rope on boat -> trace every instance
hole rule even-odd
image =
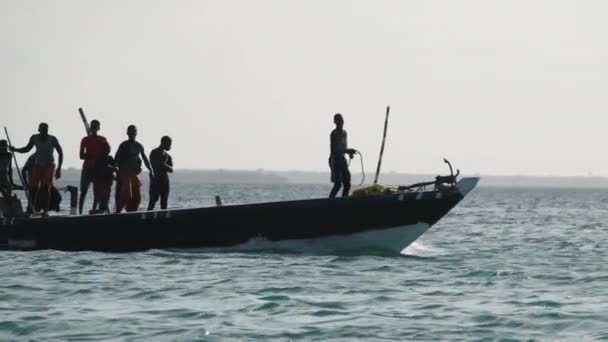
[[[365,179],[365,172],[364,167],[363,156],[361,152],[356,150],[355,153],[355,154],[359,155],[359,157],[361,169],[362,178],[360,184],[356,187],[362,187],[364,183]],[[349,167],[352,160],[352,159],[349,159],[348,164]]]
[[[356,152],[359,156],[361,168],[362,178],[360,184],[357,186],[359,187],[363,186],[365,179],[365,172],[364,167],[363,156],[361,152],[358,151]]]

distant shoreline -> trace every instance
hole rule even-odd
[[[330,177],[329,172],[298,171],[248,170],[229,170],[225,169],[205,170],[196,170],[192,169],[182,170],[177,169],[171,180],[177,183],[207,183],[216,184],[220,183],[251,184],[330,184]],[[479,187],[514,187],[569,188],[608,188],[608,177],[584,176],[519,176],[483,175],[461,175],[481,177]],[[437,174],[410,174],[390,172],[380,175],[380,183],[394,185],[410,184],[422,181],[432,180]],[[62,184],[79,184],[80,170],[73,168],[63,169]],[[353,172],[352,177],[352,185],[359,185],[361,178],[361,173]],[[373,172],[366,172],[366,184],[370,184],[373,180]],[[145,181],[147,177],[142,174],[141,178]],[[15,172],[15,181],[19,181]]]

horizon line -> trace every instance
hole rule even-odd
[[[215,168],[211,169],[201,168],[182,168],[175,171],[198,172],[240,172],[263,173],[274,173],[278,174],[283,173],[299,173],[322,174],[330,174],[329,170],[324,171],[316,170],[277,170],[260,168],[256,169]],[[608,175],[552,175],[530,174],[485,174],[477,172],[475,173],[462,173],[459,177],[491,177],[534,178],[585,178],[589,179],[596,178],[603,178],[608,179]],[[418,176],[433,176],[446,173],[401,172],[403,171],[389,171],[380,174],[383,175]],[[67,167],[64,167],[64,170],[81,170],[81,167],[76,167],[71,166]],[[364,174],[369,175],[375,174],[375,172],[366,170]],[[350,174],[361,174],[361,172],[354,171]]]

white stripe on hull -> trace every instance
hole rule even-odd
[[[384,229],[372,230],[346,235],[334,235],[320,238],[274,241],[267,240],[262,237],[253,239],[246,243],[231,247],[223,247],[205,248],[202,250],[216,250],[249,252],[268,251],[315,253],[340,253],[374,251],[400,253],[408,246],[416,240],[427,231],[431,227],[426,223],[419,223],[412,225],[407,225]]]
[[[341,236],[332,236],[315,239],[310,239],[310,243],[317,244],[322,248],[330,249],[338,247],[344,247],[349,250],[363,250],[367,249],[393,251],[391,252],[399,253],[426,232],[431,227],[425,223],[419,223],[412,225],[400,226],[392,228],[375,230],[371,230],[353,234]]]

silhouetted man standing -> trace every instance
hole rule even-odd
[[[95,174],[95,164],[97,159],[101,156],[107,141],[105,137],[98,135],[98,131],[100,130],[100,122],[97,120],[92,120],[90,126],[90,134],[81,140],[80,151],[80,159],[84,161],[82,167],[80,186],[79,214],[82,214],[85,199],[90,185],[94,182]],[[93,209],[95,209],[97,202],[97,198],[94,198]]]
[[[348,196],[351,184],[351,176],[348,168],[348,164],[344,155],[348,154],[351,160],[356,150],[348,148],[347,139],[347,132],[343,129],[344,123],[342,115],[338,113],[334,115],[334,121],[336,128],[330,133],[330,152],[329,163],[331,171],[331,180],[334,184],[329,196],[330,198],[334,198],[337,194],[341,187],[343,187],[342,196],[347,197]]]
[[[39,134],[32,135],[28,143],[25,147],[21,148],[9,147],[12,151],[20,153],[28,153],[34,146],[36,149],[34,163],[32,167],[31,184],[34,206],[36,207],[39,201],[43,201],[40,205],[41,213],[44,216],[48,215],[51,189],[53,182],[53,174],[57,180],[61,177],[61,169],[63,161],[63,151],[56,137],[48,134],[48,124],[44,123],[40,123],[38,130]],[[55,170],[54,152],[56,149],[58,156],[58,162],[57,167]]]
[[[151,151],[150,156],[150,162],[155,176],[150,181],[150,186],[149,193],[150,197],[149,201],[148,210],[153,210],[160,196],[160,203],[161,209],[167,209],[168,199],[170,188],[169,173],[173,173],[173,164],[172,157],[166,152],[171,149],[172,143],[171,137],[163,136],[159,147]]]
[[[153,179],[154,173],[151,168],[149,161],[145,153],[144,148],[140,143],[135,140],[137,135],[137,129],[135,125],[130,125],[127,130],[128,139],[120,144],[115,156],[115,160],[118,166],[118,174],[119,180],[117,183],[117,191],[119,191],[118,201],[116,205],[116,212],[121,212],[124,207],[128,212],[137,211],[141,200],[141,195],[140,191],[141,185],[138,176],[142,171],[141,166],[142,158],[146,167],[150,172]]]

